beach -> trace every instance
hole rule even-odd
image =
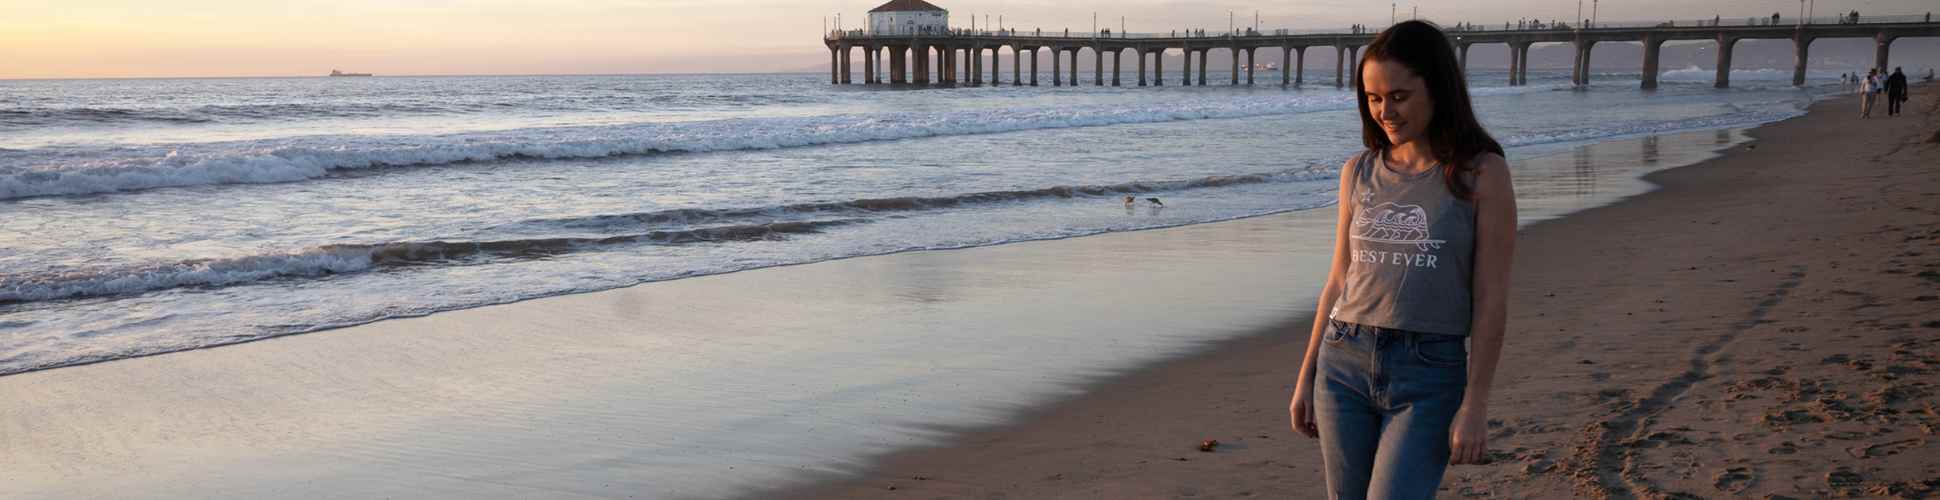
[[[1509,327],[1490,412],[1490,464],[1451,467],[1440,497],[1540,498],[1879,497],[1921,498],[1939,489],[1940,405],[1933,382],[1940,356],[1940,209],[1932,203],[1939,191],[1934,92],[1919,88],[1902,117],[1859,120],[1851,96],[1825,100],[1801,117],[1752,129],[1754,141],[1711,161],[1647,175],[1661,190],[1523,229],[1519,240]],[[1285,408],[1312,319],[1309,312],[1213,350],[1118,379],[1011,425],[964,434],[951,446],[891,454],[865,476],[800,492],[799,498],[1312,498],[1325,496],[1316,443],[1292,432]],[[1197,449],[1208,438],[1220,441],[1212,453]]]
[[[1334,213],[1320,209],[1079,237],[823,260],[452,310],[312,333],[0,376],[0,497],[119,498],[245,497],[850,498],[1302,498],[1320,496],[1319,455],[1312,442],[1290,432],[1285,409],[1320,283]],[[1565,497],[1916,495],[1940,485],[1929,456],[1940,419],[1927,381],[1940,365],[1936,193],[1933,97],[1921,87],[1906,117],[1859,120],[1849,96],[1819,101],[1806,115],[1752,129],[1637,136],[1587,145],[1529,164],[1537,170],[1518,251],[1510,327],[1491,411],[1491,464],[1451,468],[1443,496]],[[1644,176],[1659,189],[1642,195],[1626,169],[1689,163],[1728,146],[1718,158]],[[1112,216],[1161,218],[1165,211],[1104,200]],[[1192,203],[1174,203],[1170,215],[1191,214]]]

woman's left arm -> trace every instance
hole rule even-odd
[[[1499,360],[1506,326],[1507,299],[1517,228],[1515,195],[1506,161],[1499,155],[1483,154],[1478,163],[1474,201],[1476,208],[1475,252],[1472,285],[1472,317],[1468,379],[1463,400],[1451,428],[1451,464],[1480,464],[1486,456],[1487,411],[1493,377]]]

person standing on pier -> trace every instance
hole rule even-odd
[[[1476,119],[1460,66],[1448,37],[1431,23],[1410,20],[1380,31],[1358,63],[1355,84],[1365,150],[1341,166],[1335,251],[1289,406],[1294,431],[1319,440],[1329,498],[1380,498],[1433,499],[1448,465],[1481,463],[1485,459],[1489,395],[1505,332],[1509,280],[1516,230],[1516,202],[1503,149]]]

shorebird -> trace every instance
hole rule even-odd
[[[1127,208],[1133,206],[1135,202],[1135,198],[1132,196],[1124,196],[1124,204]]]

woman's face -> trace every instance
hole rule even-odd
[[[1399,146],[1422,137],[1426,127],[1433,117],[1432,101],[1423,79],[1401,64],[1393,61],[1370,60],[1362,68],[1362,76],[1369,112],[1373,120],[1382,127],[1392,145]]]

